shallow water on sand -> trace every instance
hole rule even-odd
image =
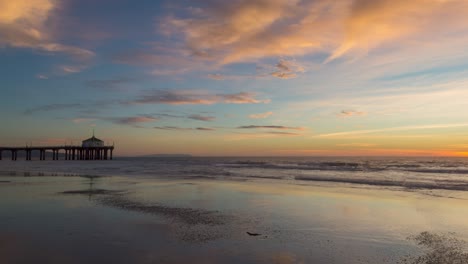
[[[432,234],[448,234],[451,239],[468,239],[468,195],[461,191],[416,192],[348,186],[297,184],[267,180],[169,179],[125,177],[55,177],[43,176],[0,176],[0,263],[215,263],[426,263],[412,262],[412,258],[427,252],[407,237],[425,232]]]

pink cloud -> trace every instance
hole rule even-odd
[[[266,113],[253,114],[249,115],[249,118],[254,119],[262,119],[267,118],[273,114],[273,112],[264,112]]]

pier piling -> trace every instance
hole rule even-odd
[[[85,147],[81,146],[65,146],[43,147],[36,147],[29,146],[25,147],[0,147],[0,160],[3,160],[3,151],[9,151],[11,154],[11,160],[16,161],[18,157],[18,152],[25,152],[25,160],[29,161],[33,160],[32,155],[33,151],[39,151],[39,160],[46,160],[46,153],[51,151],[52,155],[52,160],[59,160],[60,155],[60,151],[64,151],[63,159],[66,160],[112,160],[113,156],[113,152],[114,146]]]

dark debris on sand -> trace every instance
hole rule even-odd
[[[146,204],[141,202],[133,201],[121,196],[107,196],[99,198],[99,201],[105,205],[115,207],[126,210],[160,215],[191,225],[211,225],[209,226],[223,225],[227,221],[228,217],[217,211],[212,211],[200,209],[177,207],[173,207],[157,204]]]
[[[400,263],[403,264],[468,264],[468,258],[467,245],[465,241],[457,239],[451,234],[435,234],[428,232],[423,232],[417,235],[409,237],[408,239],[417,243],[417,244],[425,249],[424,254],[416,257],[410,256],[405,257]]]
[[[225,225],[230,221],[231,217],[220,213],[219,211],[212,211],[208,210],[179,207],[174,207],[158,204],[148,204],[131,200],[125,197],[125,195],[107,195],[105,196],[100,196],[97,201],[106,206],[114,207],[119,209],[144,213],[149,214],[162,216],[170,220],[170,224],[176,226],[174,234],[179,240],[191,243],[203,243],[219,239],[228,235],[227,227]]]
[[[176,226],[174,234],[179,240],[191,243],[202,243],[218,239],[224,237],[228,234],[226,225],[234,216],[225,215],[218,211],[201,209],[168,206],[156,203],[149,203],[132,200],[127,197],[129,191],[116,190],[94,189],[86,189],[84,190],[73,190],[61,192],[62,195],[90,195],[88,196],[96,195],[93,200],[105,206],[117,208],[123,210],[161,216],[169,220],[169,224]]]

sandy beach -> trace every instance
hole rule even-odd
[[[160,179],[152,178],[55,176],[18,173],[14,175],[2,175],[0,184],[0,263],[7,263],[391,263],[468,263],[463,239],[468,237],[466,218],[468,210],[468,195],[463,192],[394,190],[358,185],[313,184],[306,182],[294,184],[265,179],[234,180],[190,179]],[[426,258],[437,258],[444,260],[440,262],[424,262]],[[463,262],[447,262],[447,258],[456,258]]]

